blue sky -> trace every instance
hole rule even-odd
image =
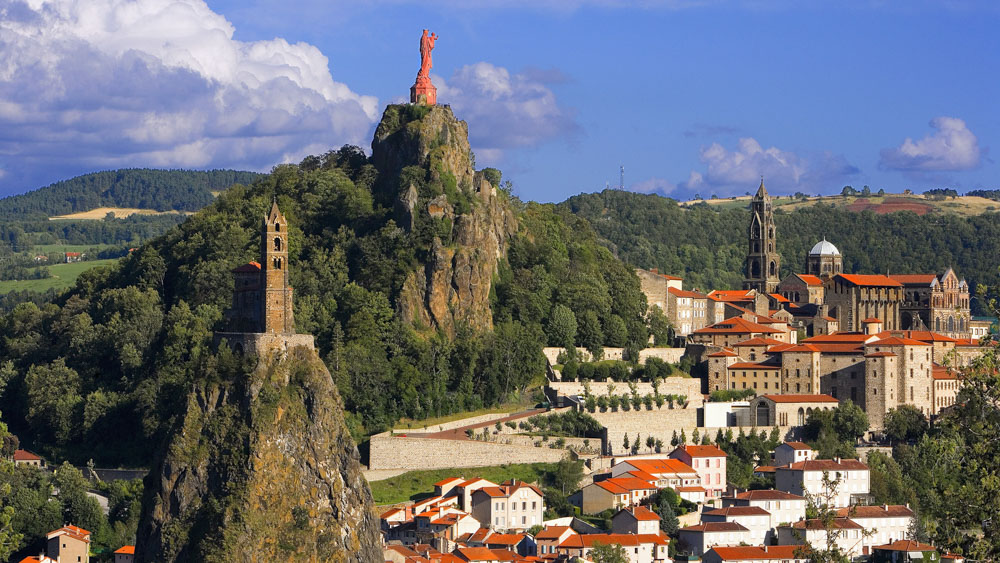
[[[551,202],[618,183],[618,165],[625,164],[627,188],[679,197],[741,194],[753,190],[763,174],[772,193],[834,193],[846,184],[896,191],[947,186],[959,189],[1000,188],[993,147],[998,147],[1000,83],[1000,10],[994,2],[757,2],[510,0],[454,0],[339,2],[312,0],[0,0],[0,97],[0,195],[18,192],[87,171],[128,166],[195,168],[230,167],[262,169],[348,142],[367,147],[384,104],[404,99],[419,66],[418,37],[425,26],[439,35],[432,71],[440,99],[468,121],[478,165],[500,167],[522,198]]]

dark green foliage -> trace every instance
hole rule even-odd
[[[711,402],[724,402],[745,400],[754,398],[756,395],[756,391],[752,389],[745,389],[743,390],[717,390],[710,393],[709,400]]]
[[[885,421],[885,434],[893,443],[914,441],[919,440],[928,429],[927,419],[921,411],[912,405],[900,405],[899,407],[892,409],[887,413]]]
[[[537,415],[528,419],[528,423],[537,431],[546,433],[550,435],[557,436],[598,438],[602,435],[603,426],[592,417],[586,413],[578,411],[568,411],[564,413],[548,415]]]
[[[908,211],[881,215],[870,212],[855,213],[823,203],[789,212],[776,208],[778,251],[783,255],[781,277],[804,270],[804,260],[809,249],[824,237],[836,245],[844,256],[844,271],[848,273],[921,272],[941,272],[951,266],[975,288],[979,283],[996,285],[1000,280],[992,257],[1000,255],[1000,213],[989,213],[972,217],[941,214],[917,215]],[[583,194],[569,198],[558,206],[589,220],[605,243],[625,262],[644,268],[654,268],[685,278],[685,286],[704,290],[740,287],[745,253],[746,230],[749,219],[747,209],[722,209],[716,206],[699,205],[683,208],[669,198],[606,189],[601,193]],[[974,314],[985,314],[983,304],[973,299]]]
[[[807,419],[804,429],[806,439],[817,452],[819,459],[828,459],[836,457],[849,458],[856,458],[854,447],[857,441],[868,429],[868,421],[864,411],[850,400],[846,400],[835,408],[831,410],[814,410]]]

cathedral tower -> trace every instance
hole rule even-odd
[[[751,219],[748,234],[748,251],[744,269],[745,277],[743,285],[743,289],[754,289],[761,293],[769,294],[775,292],[779,281],[780,257],[776,249],[776,232],[771,199],[765,188],[762,178],[758,191],[751,201]]]
[[[262,252],[263,286],[262,313],[263,323],[262,332],[267,333],[292,334],[294,330],[292,291],[288,276],[288,242],[287,221],[275,202],[262,227]]]

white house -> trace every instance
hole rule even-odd
[[[856,459],[836,459],[829,460],[810,460],[794,463],[784,467],[777,467],[775,473],[775,487],[779,490],[802,496],[813,495],[819,502],[825,502],[825,497],[830,496],[831,507],[846,507],[854,504],[854,500],[867,497],[870,491],[869,467]],[[836,482],[835,486],[824,484],[824,473],[831,480]]]

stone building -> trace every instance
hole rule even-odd
[[[781,281],[777,288],[777,293],[795,305],[803,305],[808,304],[823,305],[825,294],[823,280],[817,276],[808,274],[791,274]]]
[[[771,199],[765,188],[763,178],[758,189],[751,201],[751,219],[748,231],[748,251],[744,268],[745,279],[743,285],[743,289],[755,289],[758,293],[769,294],[775,291],[779,282],[780,258],[776,246],[776,232]]]
[[[871,318],[881,319],[886,330],[900,330],[900,316],[903,297],[903,286],[898,281],[883,275],[837,274],[825,283],[826,304],[842,330],[850,332],[862,332],[864,319]]]
[[[641,291],[645,294],[647,301],[649,307],[657,306],[666,314],[668,314],[668,290],[671,289],[681,290],[683,281],[680,277],[663,274],[654,268],[649,270],[641,269],[636,269],[635,272],[640,282]]]
[[[251,262],[233,269],[234,285],[232,305],[225,313],[227,331],[216,333],[216,341],[226,340],[237,352],[260,353],[301,345],[313,348],[313,337],[309,335],[298,335],[295,331],[293,308],[293,290],[289,282],[288,241],[288,222],[275,201],[269,213],[264,219],[261,227],[260,260]]]
[[[708,296],[694,291],[689,291],[670,287],[667,291],[667,316],[678,336],[685,336],[712,323],[713,319],[709,317]]]
[[[901,307],[901,330],[931,330],[955,338],[969,338],[971,334],[970,292],[966,281],[958,278],[952,268],[948,268],[944,274],[918,274],[892,275],[891,278],[902,284],[904,297]]]

